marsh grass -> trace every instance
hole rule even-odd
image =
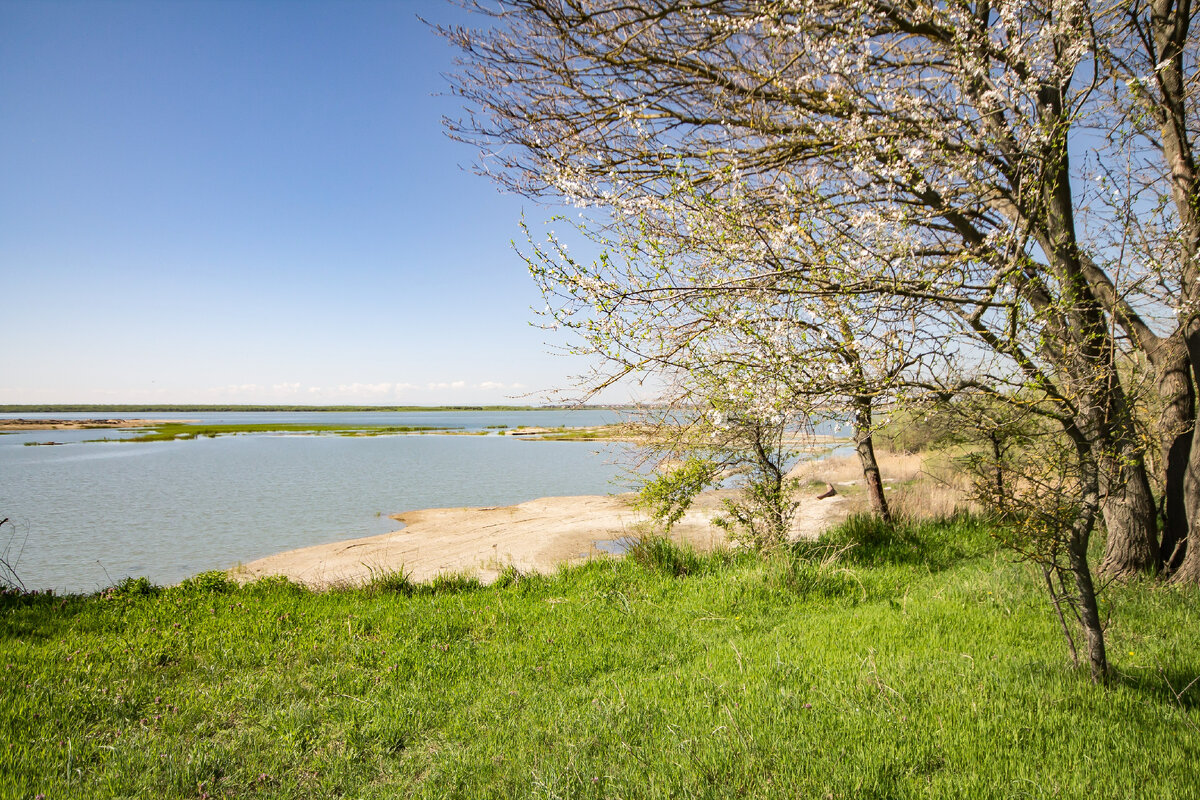
[[[413,587],[404,576],[384,575],[367,587],[316,593],[279,578],[240,586],[209,573],[168,589],[135,578],[91,597],[7,593],[0,598],[0,657],[6,668],[0,715],[0,798],[189,797],[476,797],[1195,798],[1200,730],[1200,644],[1198,591],[1145,585],[1109,588],[1106,598],[1115,680],[1101,688],[1070,667],[1036,575],[997,552],[984,522],[962,517],[885,527],[857,517],[824,538],[760,558],[729,551],[697,554],[659,540],[621,560],[600,558],[547,576],[509,572],[489,588],[460,575]]]
[[[214,438],[218,436],[260,433],[329,434],[356,436],[372,436],[402,433],[416,433],[453,430],[454,429],[428,426],[362,425],[295,423],[200,424],[188,423],[167,423],[150,427],[132,436],[113,439],[107,438],[89,441],[145,442],[191,440],[199,438]]]

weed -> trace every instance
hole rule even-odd
[[[678,545],[663,536],[646,536],[638,540],[628,549],[626,557],[647,568],[666,575],[680,577],[703,572],[706,565],[704,558],[688,544]]]
[[[127,577],[111,587],[99,593],[101,597],[110,599],[150,597],[158,595],[163,591],[162,587],[152,583],[148,578],[142,576],[138,577]]]
[[[237,588],[236,583],[232,581],[227,573],[223,571],[215,570],[200,573],[183,581],[178,586],[173,587],[176,592],[182,594],[227,594]]]
[[[395,594],[407,596],[412,596],[417,588],[416,584],[412,581],[410,572],[401,567],[393,570],[372,571],[370,579],[363,588],[369,594]]]

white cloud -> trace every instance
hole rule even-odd
[[[394,384],[388,382],[384,382],[371,384],[357,383],[339,385],[335,392],[340,395],[367,396],[377,397],[381,395],[386,395],[392,392]]]

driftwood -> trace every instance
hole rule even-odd
[[[816,496],[816,499],[820,500],[828,498],[837,495],[837,492],[833,485],[827,482],[827,490],[824,492]]]

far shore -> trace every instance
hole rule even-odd
[[[107,419],[45,419],[9,418],[0,420],[0,430],[5,431],[68,430],[142,428],[165,424],[185,422],[184,420],[126,419],[111,418]]]

